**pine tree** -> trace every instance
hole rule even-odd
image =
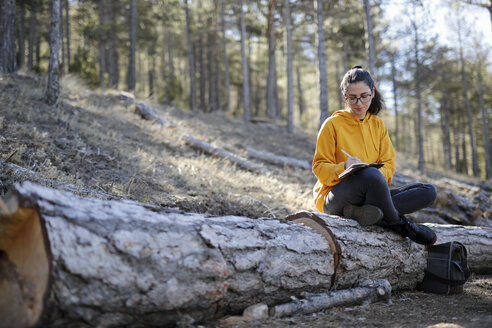
[[[2,0],[0,13],[1,13],[0,23],[1,22],[0,52],[0,72],[7,73],[13,73],[16,69],[16,23],[16,9],[15,0]]]
[[[51,16],[50,37],[50,54],[47,89],[46,88],[45,97],[46,101],[49,105],[53,105],[57,102],[59,94],[59,63],[60,37],[60,0],[52,0]]]

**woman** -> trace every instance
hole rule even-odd
[[[357,220],[361,225],[375,224],[389,228],[419,244],[430,245],[436,241],[436,235],[430,228],[410,222],[404,215],[431,205],[436,197],[436,191],[433,185],[419,183],[396,189],[389,189],[395,169],[395,153],[386,128],[382,120],[376,116],[381,110],[384,102],[370,74],[359,66],[355,66],[346,73],[340,85],[341,92],[346,104],[346,109],[337,111],[323,123],[319,133],[313,163],[313,172],[318,179],[313,191],[317,209],[328,214],[341,215]],[[381,168],[367,167],[341,179],[337,176],[351,165],[362,162],[384,164]]]

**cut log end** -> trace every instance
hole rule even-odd
[[[341,263],[340,262],[341,250],[336,238],[331,230],[327,226],[324,221],[315,215],[311,212],[301,211],[287,216],[285,220],[293,222],[299,224],[303,225],[312,229],[323,236],[327,241],[330,247],[333,256],[334,266],[334,272],[332,276],[331,283],[333,285],[338,274],[338,271],[340,268]]]
[[[16,206],[15,197],[3,207],[0,216],[0,314],[1,320],[0,327],[30,327],[37,323],[43,311],[45,297],[49,282],[50,263],[46,243],[45,233],[36,210],[32,209],[26,209]]]

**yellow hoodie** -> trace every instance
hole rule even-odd
[[[386,127],[380,118],[367,112],[366,116],[362,122],[345,109],[337,111],[323,123],[318,135],[316,149],[313,161],[313,172],[318,180],[313,190],[314,200],[317,208],[320,212],[324,212],[324,204],[328,193],[335,185],[341,181],[337,176],[344,171],[347,157],[342,151],[342,149],[352,156],[357,156],[362,162],[369,163],[385,163],[380,169],[390,186],[395,169],[394,159],[395,153]]]

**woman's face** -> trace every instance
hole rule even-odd
[[[350,113],[354,116],[359,119],[364,119],[369,108],[371,103],[374,91],[370,89],[370,88],[365,82],[361,81],[356,83],[349,84],[344,95],[343,96],[348,106]]]

